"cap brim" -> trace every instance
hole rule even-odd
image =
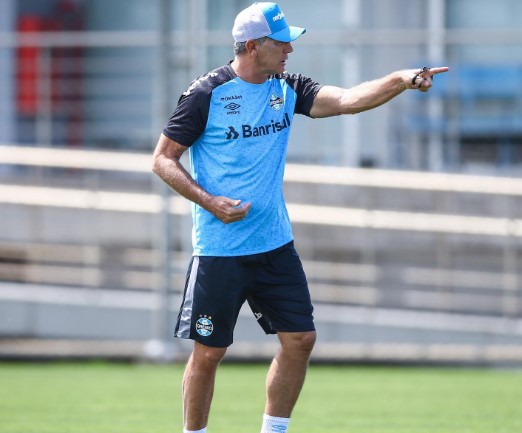
[[[291,42],[295,40],[304,33],[307,32],[305,28],[296,27],[292,26],[289,26],[279,31],[272,34],[268,35],[269,38],[282,42]]]

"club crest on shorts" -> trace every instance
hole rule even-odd
[[[211,335],[213,331],[213,324],[210,316],[203,316],[198,319],[195,326],[196,330],[197,333],[202,336],[206,337]]]
[[[270,107],[275,110],[278,111],[283,107],[284,102],[282,98],[276,94],[271,94],[269,104],[270,102]]]

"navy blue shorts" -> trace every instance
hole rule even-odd
[[[226,347],[232,344],[234,328],[242,305],[247,301],[257,321],[267,334],[274,334],[278,332],[298,332],[315,331],[312,306],[306,277],[299,257],[292,242],[266,253],[243,256],[226,257],[204,256],[193,256],[188,269],[183,299],[175,331],[175,337],[195,340],[207,346]]]

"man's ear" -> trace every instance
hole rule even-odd
[[[251,53],[254,51],[257,51],[257,45],[254,40],[248,40],[247,42],[246,40],[245,46],[248,52]]]

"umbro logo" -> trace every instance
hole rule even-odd
[[[226,105],[224,106],[229,110],[237,110],[240,106],[241,105],[234,103],[236,102],[232,102]]]
[[[222,102],[223,101],[225,102],[232,101],[223,107],[228,110],[226,115],[241,114],[239,113],[241,112],[237,110],[242,106],[233,101],[236,100],[242,99],[242,95],[228,95],[220,98]]]

